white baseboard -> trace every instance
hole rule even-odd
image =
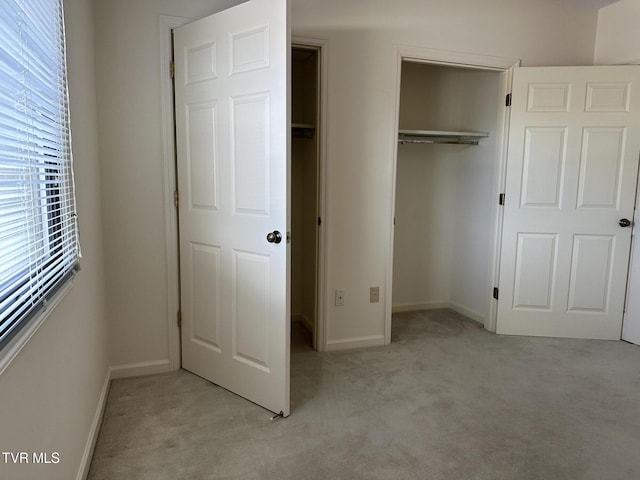
[[[128,364],[112,366],[111,369],[111,378],[116,379],[125,378],[163,373],[172,371],[169,359],[165,360],[161,360]]]
[[[448,308],[469,318],[475,321],[484,326],[485,322],[485,316],[475,311],[454,303],[450,303]]]
[[[374,336],[356,337],[333,340],[328,340],[325,351],[334,351],[368,347],[384,345],[384,335],[372,335]]]
[[[444,308],[450,308],[451,303],[447,302],[428,302],[430,303],[412,304],[408,304],[392,305],[392,313],[409,312],[413,311],[428,310]]]
[[[98,401],[98,403],[90,429],[89,434],[81,460],[77,476],[77,480],[85,480],[88,475],[96,443],[102,422],[107,400],[111,378],[112,369],[108,367],[102,389]]]

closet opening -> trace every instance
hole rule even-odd
[[[319,230],[321,222],[319,205],[320,151],[320,105],[319,98],[320,48],[311,46],[293,45],[291,59],[292,93],[291,177],[291,352],[318,349],[318,297],[319,275]]]
[[[417,311],[421,315],[439,315],[428,310],[445,309],[444,314],[460,314],[483,325],[491,318],[492,312],[494,274],[497,261],[497,223],[500,219],[498,196],[501,186],[503,146],[506,118],[504,93],[510,78],[504,70],[470,68],[404,60],[401,61],[395,189],[395,214],[393,238],[392,267],[391,317],[408,316]],[[389,340],[393,342],[389,325]]]

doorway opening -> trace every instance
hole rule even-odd
[[[391,342],[392,314],[443,308],[450,309],[478,322],[492,332],[495,327],[495,301],[491,293],[497,282],[500,246],[501,214],[498,199],[503,187],[508,118],[505,97],[510,88],[512,61],[506,59],[501,65],[489,65],[431,60],[412,55],[406,57],[401,55],[399,59],[399,84],[397,117],[398,141],[395,164],[394,205],[394,222],[391,258],[389,304],[386,327],[386,344]]]
[[[319,257],[319,230],[321,225],[320,206],[320,76],[320,47],[295,44],[292,48],[291,62],[292,96],[291,173],[291,325],[292,351],[311,349],[318,349]]]

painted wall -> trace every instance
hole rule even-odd
[[[291,206],[292,262],[292,318],[303,320],[311,328],[315,319],[313,313],[315,301],[315,256],[316,246],[315,237],[317,212],[316,199],[316,184],[317,176],[315,171],[316,161],[316,137],[312,138],[292,138],[292,180],[291,184],[292,192]]]
[[[399,145],[397,164],[393,284],[393,307],[405,309],[449,306],[483,323],[487,315],[491,290],[488,283],[490,273],[492,212],[495,207],[494,184],[496,177],[496,129],[498,118],[500,73],[441,67],[405,62],[402,68],[399,124],[401,129],[426,129],[488,132],[489,136],[477,146],[443,145]]]
[[[461,128],[490,133],[489,137],[480,141],[478,146],[464,149],[454,162],[456,183],[455,213],[453,218],[452,261],[452,271],[450,301],[454,309],[484,324],[488,315],[493,285],[489,283],[493,266],[491,262],[493,253],[492,234],[492,212],[497,209],[496,184],[498,174],[496,160],[498,153],[498,117],[500,108],[505,108],[500,93],[500,74],[495,72],[485,72],[466,70],[459,73],[459,93]]]
[[[522,59],[523,65],[576,65],[593,63],[597,9],[551,0],[531,2],[526,0],[489,0],[481,3],[468,0],[399,0],[391,10],[384,0],[325,1],[293,0],[293,28],[294,35],[318,36],[329,40],[328,91],[328,182],[327,202],[328,256],[326,287],[327,336],[330,348],[336,348],[381,343],[384,337],[385,302],[370,305],[368,295],[369,286],[381,286],[381,300],[387,296],[388,259],[392,222],[392,161],[395,142],[396,75],[395,45],[405,45]],[[345,307],[333,306],[333,293],[337,288],[346,290]]]
[[[116,369],[148,362],[168,365],[168,324],[167,299],[168,291],[165,227],[162,124],[160,71],[159,20],[160,15],[200,18],[242,2],[238,0],[136,0],[95,0],[96,45],[96,64],[98,97],[102,195],[108,305],[110,362]]]
[[[60,452],[60,462],[56,465],[26,465],[12,466],[0,461],[0,478],[16,480],[40,478],[66,480],[76,478],[108,370],[103,258],[97,132],[92,0],[65,0],[65,9],[68,55],[68,73],[77,201],[83,257],[81,263],[82,269],[75,279],[71,290],[0,377],[0,443],[3,451]]]
[[[596,65],[625,63],[640,64],[640,35],[639,31],[640,19],[640,2],[636,0],[622,0],[616,3],[600,9],[598,15],[597,33],[594,60]]]
[[[303,212],[303,187],[302,183],[303,173],[303,164],[306,151],[307,139],[297,138],[291,138],[291,226],[290,224],[292,240],[291,247],[291,321],[297,321],[301,319],[302,311],[302,275],[303,247],[302,242],[298,241],[302,238]]]

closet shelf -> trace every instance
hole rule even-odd
[[[296,123],[292,123],[292,134],[294,137],[311,138],[314,136],[315,130],[315,125]]]
[[[478,145],[480,139],[488,137],[489,133],[479,132],[466,132],[444,131],[422,130],[399,130],[398,135],[398,143],[403,144],[411,143],[414,144],[451,144]]]

